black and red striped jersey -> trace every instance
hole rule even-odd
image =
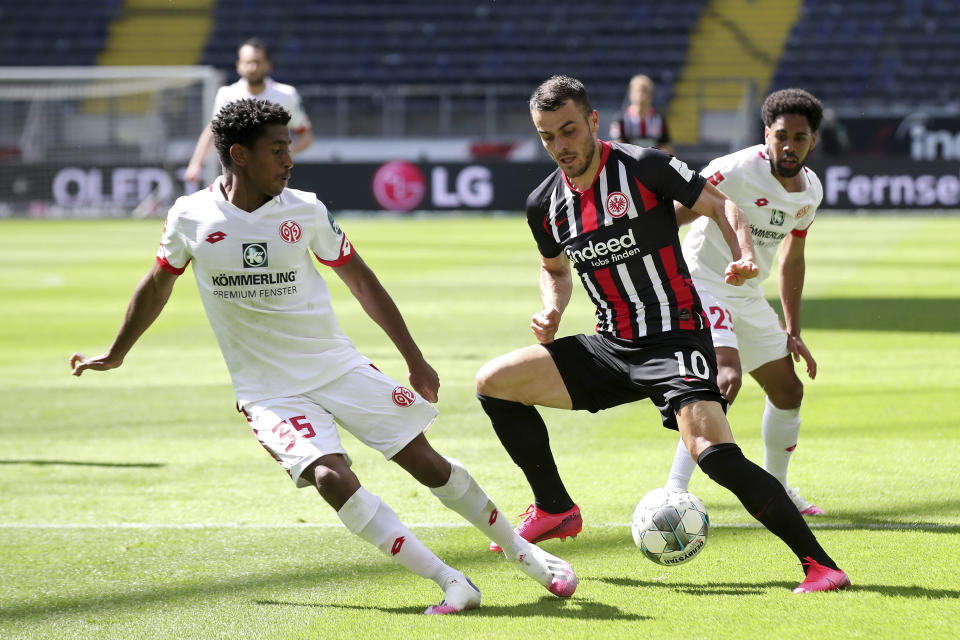
[[[597,332],[631,341],[674,330],[698,330],[709,326],[682,255],[674,209],[674,200],[692,208],[707,181],[675,157],[654,149],[601,141],[602,153],[600,168],[590,188],[581,192],[573,186],[558,167],[527,199],[527,220],[542,255],[550,259],[564,252],[576,268],[587,292],[596,307]]]

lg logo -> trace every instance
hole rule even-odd
[[[433,208],[486,208],[493,202],[493,183],[489,168],[477,165],[466,166],[453,175],[443,165],[431,168],[429,186],[423,171],[414,163],[403,161],[392,161],[381,166],[374,175],[372,186],[373,194],[379,206],[388,211],[409,211],[423,205],[429,187],[430,199],[429,206]]]

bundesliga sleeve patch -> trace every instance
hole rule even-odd
[[[721,172],[718,171],[708,178],[706,179],[715,186],[722,182],[725,178]]]

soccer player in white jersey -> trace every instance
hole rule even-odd
[[[269,75],[272,70],[272,64],[266,44],[258,38],[250,38],[237,49],[236,71],[240,77],[237,82],[219,88],[215,98],[212,116],[216,116],[225,104],[239,99],[256,99],[270,101],[282,106],[291,114],[290,128],[294,137],[290,150],[293,156],[309,147],[313,140],[310,121],[303,108],[300,95],[293,86],[274,81]],[[204,164],[213,146],[213,135],[209,123],[201,133],[190,161],[184,173],[184,181],[196,184],[201,183]]]
[[[106,353],[90,358],[74,352],[70,360],[73,374],[119,367],[132,346],[161,312],[178,277],[191,262],[201,299],[231,375],[239,407],[262,445],[288,473],[297,487],[315,486],[324,500],[333,507],[346,527],[406,568],[437,583],[444,592],[443,601],[425,613],[442,614],[474,608],[480,605],[480,591],[460,572],[447,565],[425,547],[380,498],[359,485],[334,422],[409,472],[441,501],[502,547],[507,558],[557,596],[570,597],[578,584],[570,565],[519,537],[465,468],[458,461],[443,457],[432,448],[423,433],[437,417],[438,375],[421,354],[394,302],[316,196],[286,187],[293,164],[290,152],[289,115],[280,105],[257,100],[241,100],[227,104],[213,121],[212,132],[224,172],[210,187],[178,199],[168,214],[156,260],[136,288],[116,337]],[[340,329],[330,303],[329,289],[311,261],[315,258],[332,269],[399,350],[409,369],[410,390],[377,370]]]
[[[761,107],[766,142],[713,160],[701,173],[739,206],[749,220],[754,243],[758,277],[737,288],[724,284],[724,270],[730,259],[730,251],[716,227],[697,213],[677,203],[678,223],[693,222],[681,248],[711,324],[711,331],[719,366],[718,383],[729,403],[734,401],[741,386],[743,371],[749,372],[767,395],[760,429],[764,444],[764,468],[783,484],[792,501],[804,515],[823,515],[825,511],[804,499],[786,480],[789,461],[798,441],[803,385],[790,358],[804,361],[811,380],[817,374],[817,364],[801,337],[800,306],[805,270],[804,249],[806,236],[823,196],[822,185],[814,172],[804,166],[808,153],[814,148],[822,115],[822,104],[811,94],[801,89],[786,89],[770,94]],[[665,488],[685,491],[696,464],[680,441]],[[764,296],[761,283],[768,277],[779,246],[779,285],[785,329]]]

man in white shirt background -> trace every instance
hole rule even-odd
[[[250,38],[238,48],[236,70],[240,77],[237,82],[219,88],[215,98],[213,113],[214,118],[224,105],[235,100],[246,99],[266,100],[283,106],[291,116],[289,127],[293,138],[290,151],[293,156],[309,147],[313,140],[310,121],[303,109],[300,96],[293,86],[274,81],[269,75],[273,69],[266,44],[258,38]],[[199,185],[202,181],[204,165],[213,147],[213,135],[209,121],[200,136],[190,161],[184,173],[184,181]]]
[[[678,224],[693,223],[682,244],[683,254],[711,325],[711,332],[718,359],[718,385],[730,404],[738,395],[744,370],[751,374],[767,395],[761,425],[764,448],[764,469],[779,480],[798,509],[807,516],[824,515],[824,510],[803,498],[787,481],[787,467],[798,440],[803,385],[791,360],[804,361],[808,376],[814,380],[818,365],[801,337],[800,305],[805,273],[804,249],[806,237],[823,196],[823,188],[816,174],[804,165],[810,151],[815,147],[824,109],[818,99],[802,89],[785,89],[771,93],[762,104],[761,114],[765,128],[765,142],[715,159],[700,173],[737,204],[749,220],[759,275],[739,288],[724,284],[723,275],[731,253],[717,229],[705,218],[678,204],[677,213]],[[666,489],[686,490],[695,465],[682,441],[678,446]],[[779,247],[779,287],[785,326],[765,298],[761,284],[769,275]]]

